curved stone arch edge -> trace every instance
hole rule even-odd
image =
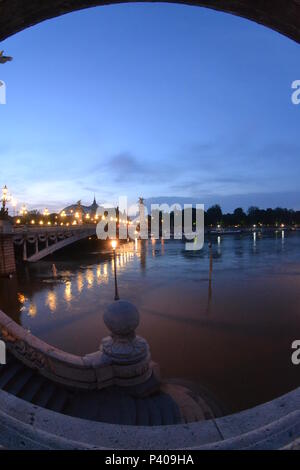
[[[190,450],[205,449],[278,449],[288,445],[299,437],[300,429],[300,387],[292,392],[270,402],[236,414],[217,419],[181,425],[144,427],[107,424],[67,416],[38,407],[0,390],[0,445],[9,448],[23,448],[42,449],[66,449],[147,450],[160,450],[185,449]]]
[[[284,0],[277,2],[275,6],[270,2],[263,2],[256,0],[230,0],[232,1],[202,0],[195,1],[189,0],[166,0],[162,3],[168,3],[201,7],[241,17],[262,25],[288,37],[296,42],[300,43],[300,21],[296,18],[300,16],[300,3],[296,0]],[[137,3],[139,0],[73,0],[67,2],[63,0],[56,0],[52,2],[55,5],[47,4],[33,8],[28,1],[27,6],[22,0],[17,0],[13,13],[12,24],[9,24],[10,12],[9,0],[0,0],[0,13],[2,9],[2,23],[0,20],[0,42],[17,33],[49,19],[53,19],[66,14],[91,8],[102,6],[113,5],[125,3]],[[142,2],[155,3],[160,2],[160,0],[141,0]]]

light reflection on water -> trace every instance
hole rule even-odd
[[[120,297],[135,302],[141,313],[141,324],[138,332],[148,340],[154,360],[160,364],[163,376],[206,385],[232,412],[270,399],[300,385],[299,369],[291,364],[291,343],[300,336],[300,233],[279,233],[267,235],[258,232],[241,236],[219,236],[212,239],[213,267],[211,280],[209,274],[209,250],[207,244],[201,252],[185,252],[183,242],[154,240],[125,244],[118,249],[116,260]],[[76,354],[88,353],[98,349],[102,337],[108,334],[102,319],[103,310],[114,298],[114,262],[111,252],[99,253],[99,246],[93,249],[83,253],[79,260],[44,261],[28,266],[12,281],[4,280],[0,281],[0,308],[33,333],[56,346]],[[57,266],[58,279],[52,277],[52,262]]]

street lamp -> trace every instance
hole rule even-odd
[[[115,295],[114,300],[119,300],[118,288],[117,281],[117,276],[116,259],[116,252],[117,242],[116,240],[112,240],[111,245],[113,250],[114,256],[114,270],[115,288]]]
[[[6,185],[2,188],[2,195],[0,200],[2,203],[2,205],[0,209],[0,218],[6,219],[8,217],[8,213],[7,204],[11,199],[11,198],[8,193],[8,189]]]
[[[2,211],[5,212],[6,210],[6,205],[8,198],[8,190],[6,184],[2,189],[2,199],[1,197],[2,203]]]
[[[27,215],[28,212],[26,207],[27,206],[23,205],[20,211],[20,215],[22,216]]]

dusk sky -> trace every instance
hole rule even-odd
[[[0,79],[7,83],[7,104],[0,106],[1,137],[0,142],[0,186],[6,184],[18,201],[32,207],[59,209],[80,199],[85,203],[91,203],[95,192],[98,203],[116,202],[119,195],[127,195],[134,203],[141,194],[146,198],[166,197],[187,198],[207,204],[220,203],[225,212],[241,205],[246,209],[251,205],[266,207],[281,206],[300,209],[299,175],[300,171],[300,107],[291,103],[291,83],[300,77],[299,58],[300,46],[277,33],[247,20],[197,7],[163,4],[128,4],[94,8],[74,13],[39,24],[4,41],[0,48],[13,57],[13,62],[0,66]]]

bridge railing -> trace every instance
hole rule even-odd
[[[115,334],[110,337],[104,338],[100,350],[84,356],[79,356],[65,352],[41,340],[16,323],[0,310],[0,339],[6,343],[7,350],[28,367],[37,370],[42,375],[56,382],[72,388],[92,390],[101,389],[111,385],[130,386],[146,382],[153,372],[153,363],[151,362],[149,349],[145,340],[135,336],[134,331],[131,327],[126,329],[126,334],[119,336]],[[116,350],[121,351],[121,355],[116,355],[111,352]],[[131,355],[134,350],[136,355]]]
[[[50,232],[48,233],[59,232],[63,232],[74,231],[74,232],[91,229],[96,230],[96,224],[81,224],[83,225],[78,225],[62,226],[58,225],[54,226],[47,226],[49,225],[41,226],[36,226],[38,225],[32,226],[26,225],[18,226],[14,226],[13,229],[13,233],[17,234],[32,233],[43,233]]]

